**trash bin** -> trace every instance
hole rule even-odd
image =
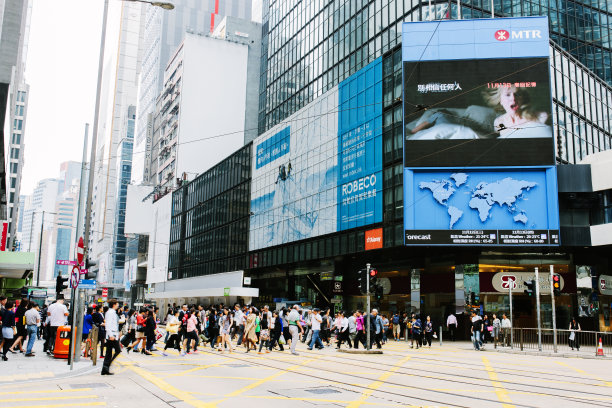
[[[69,326],[60,326],[57,331],[54,350],[54,358],[58,358],[67,359],[69,354],[69,350],[71,327]]]

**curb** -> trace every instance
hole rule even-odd
[[[581,355],[569,353],[557,353],[549,352],[529,351],[511,350],[489,349],[488,351],[496,352],[500,353],[513,354],[539,356],[551,357],[570,358],[590,359],[595,360],[612,360],[612,357],[604,356],[597,356],[585,354],[586,355]]]
[[[336,352],[351,354],[383,354],[383,350],[370,350],[350,349],[337,349]]]

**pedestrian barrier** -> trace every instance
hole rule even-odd
[[[612,353],[612,333],[591,331],[574,331],[563,329],[556,329],[556,335],[557,345],[555,350],[554,339],[554,333],[552,329],[542,328],[541,335],[542,351],[547,351],[559,353],[574,353],[581,352],[601,356]],[[522,351],[527,350],[538,350],[539,346],[538,341],[538,328],[512,328],[515,342],[513,347]]]

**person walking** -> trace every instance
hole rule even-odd
[[[24,353],[23,344],[28,335],[25,320],[25,314],[28,308],[29,302],[28,300],[24,298],[20,302],[15,313],[17,334],[9,351],[15,354],[15,348],[18,347],[21,353]]]
[[[575,317],[573,317],[571,322],[570,323],[569,328],[570,332],[569,339],[569,345],[573,351],[575,347],[577,351],[579,351],[580,347],[579,337],[577,333],[581,331],[581,327],[580,325],[577,321]]]
[[[243,340],[245,325],[245,319],[244,312],[242,311],[239,303],[236,303],[234,307],[234,317],[235,327],[234,334],[237,335],[237,346],[241,345]]]
[[[296,351],[296,347],[299,340],[299,334],[304,332],[299,322],[300,318],[299,311],[299,305],[294,305],[292,309],[287,318],[289,326],[289,332],[291,336],[291,344],[290,346],[291,354],[296,355],[300,355]]]
[[[154,310],[148,308],[146,316],[145,328],[146,348],[142,348],[141,353],[151,355],[151,351],[153,351],[156,340],[156,335],[155,331],[157,325]]]
[[[195,314],[195,308],[191,308],[188,313],[184,315],[183,319],[186,319],[187,325],[186,331],[186,335],[183,341],[183,350],[180,355],[183,356],[189,352],[188,344],[190,341],[190,345],[193,350],[190,354],[196,354],[198,350],[194,348],[197,340],[197,318]]]
[[[119,323],[118,325],[119,317],[117,311],[119,305],[116,299],[111,299],[108,303],[108,309],[104,317],[106,337],[106,348],[102,371],[101,370],[101,375],[114,375],[110,371],[110,366],[120,353],[121,349],[119,342]]]
[[[106,330],[105,326],[104,315],[102,312],[103,309],[101,305],[97,305],[95,308],[95,312],[92,316],[93,323],[95,324],[98,329],[98,341],[100,345],[100,358],[104,358],[104,349],[106,338]],[[94,348],[97,353],[97,345],[95,345]]]
[[[66,321],[67,316],[69,315],[67,307],[64,304],[64,299],[62,295],[59,295],[57,300],[49,307],[47,311],[49,328],[47,342],[45,348],[48,354],[53,354],[54,349],[55,345],[56,334],[59,327],[64,325]]]
[[[363,314],[359,309],[356,313],[356,330],[357,332],[356,336],[356,340],[353,345],[355,349],[359,349],[359,343],[362,343],[363,348],[367,348],[366,344],[365,323]]]
[[[245,333],[243,338],[243,342],[246,348],[246,354],[251,350],[251,346],[256,350],[256,340],[257,342],[256,330],[257,316],[253,307],[248,308],[248,314],[246,320],[245,329]]]
[[[169,347],[173,347],[180,353],[181,349],[180,344],[179,332],[180,324],[178,317],[180,313],[180,309],[175,309],[177,310],[173,310],[173,315],[167,317],[166,330],[169,335],[162,354],[165,357],[169,355],[165,352]]]
[[[496,349],[499,341],[499,336],[501,328],[501,323],[499,319],[495,313],[491,316],[493,317],[493,321],[492,325],[493,329],[492,334],[493,336],[494,346]]]
[[[231,329],[234,322],[234,317],[228,308],[224,308],[222,318],[221,316],[220,325],[221,343],[219,348],[221,352],[226,348],[227,348],[230,354],[233,351],[231,337]],[[261,352],[261,346],[260,349]]]
[[[512,324],[511,322],[506,315],[507,314],[503,314],[502,319],[501,326],[503,337],[503,345],[507,348],[510,344],[511,340],[511,336]]]
[[[311,315],[310,321],[311,325],[312,337],[310,342],[308,345],[308,350],[312,350],[314,346],[318,349],[323,349],[324,347],[321,341],[320,336],[322,320],[320,313],[320,309],[314,308]]]
[[[447,318],[447,323],[446,321],[447,328],[449,331],[450,338],[453,342],[456,340],[455,335],[456,330],[458,324],[456,316],[452,313],[451,312]]]
[[[138,350],[138,346],[140,343],[140,349],[145,351],[146,347],[146,338],[145,333],[146,329],[145,326],[146,322],[145,313],[145,309],[141,308],[138,313],[135,317],[135,339],[133,343],[129,345],[126,349],[128,353],[132,348],[136,353]]]
[[[401,329],[400,320],[400,316],[398,312],[395,312],[392,317],[391,320],[393,336],[396,342],[400,341]]]
[[[87,340],[91,331],[93,327],[93,308],[88,306],[85,315],[83,319],[82,338],[81,351],[84,355],[84,357],[89,357],[89,350],[87,350]]]
[[[4,361],[8,361],[7,354],[13,342],[14,337],[17,332],[15,325],[15,313],[12,311],[14,304],[12,301],[7,301],[4,310],[2,310],[2,334],[3,338],[2,359]]]
[[[349,340],[350,340],[349,345],[353,345],[350,347],[355,347],[355,343],[357,340],[356,318],[356,312],[353,312],[350,317],[348,317]]]
[[[260,331],[259,346],[259,350],[258,354],[263,354],[262,350],[265,346],[265,353],[269,353],[268,349],[270,340],[270,320],[267,312],[264,308],[260,320]]]
[[[485,314],[483,318],[483,330],[481,334],[481,340],[483,344],[486,344],[488,339],[489,339],[491,331],[492,331],[492,327],[489,320],[488,315]]]
[[[471,319],[472,325],[471,329],[473,345],[475,350],[479,351],[484,350],[484,346],[482,343],[481,338],[482,328],[483,322],[481,317],[472,309],[471,315]]]
[[[431,321],[431,317],[429,315],[426,317],[426,321],[424,327],[424,339],[423,346],[424,346],[426,341],[428,348],[431,348],[434,330],[433,332],[433,326]]]
[[[271,341],[269,345],[269,349],[271,352],[277,343],[278,343],[280,351],[284,351],[283,345],[279,343],[280,338],[283,333],[283,320],[280,316],[278,311],[273,312],[273,319],[274,323],[273,327],[271,331]]]
[[[412,316],[411,331],[411,349],[414,341],[417,350],[420,347],[421,343],[421,332],[422,328],[420,319],[415,315]]]
[[[37,338],[38,326],[40,323],[40,316],[39,305],[34,302],[30,302],[24,316],[28,335],[28,340],[25,357],[33,357],[35,354],[31,351],[34,345]]]
[[[340,349],[343,342],[347,342],[349,348],[353,348],[351,342],[349,338],[349,329],[348,318],[344,317],[344,312],[340,312],[338,315],[338,320],[340,321],[339,326],[337,346],[337,349]]]

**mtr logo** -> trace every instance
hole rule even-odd
[[[505,41],[509,39],[542,39],[541,30],[525,30],[508,32],[507,30],[497,30],[494,35],[495,39],[498,41]]]

